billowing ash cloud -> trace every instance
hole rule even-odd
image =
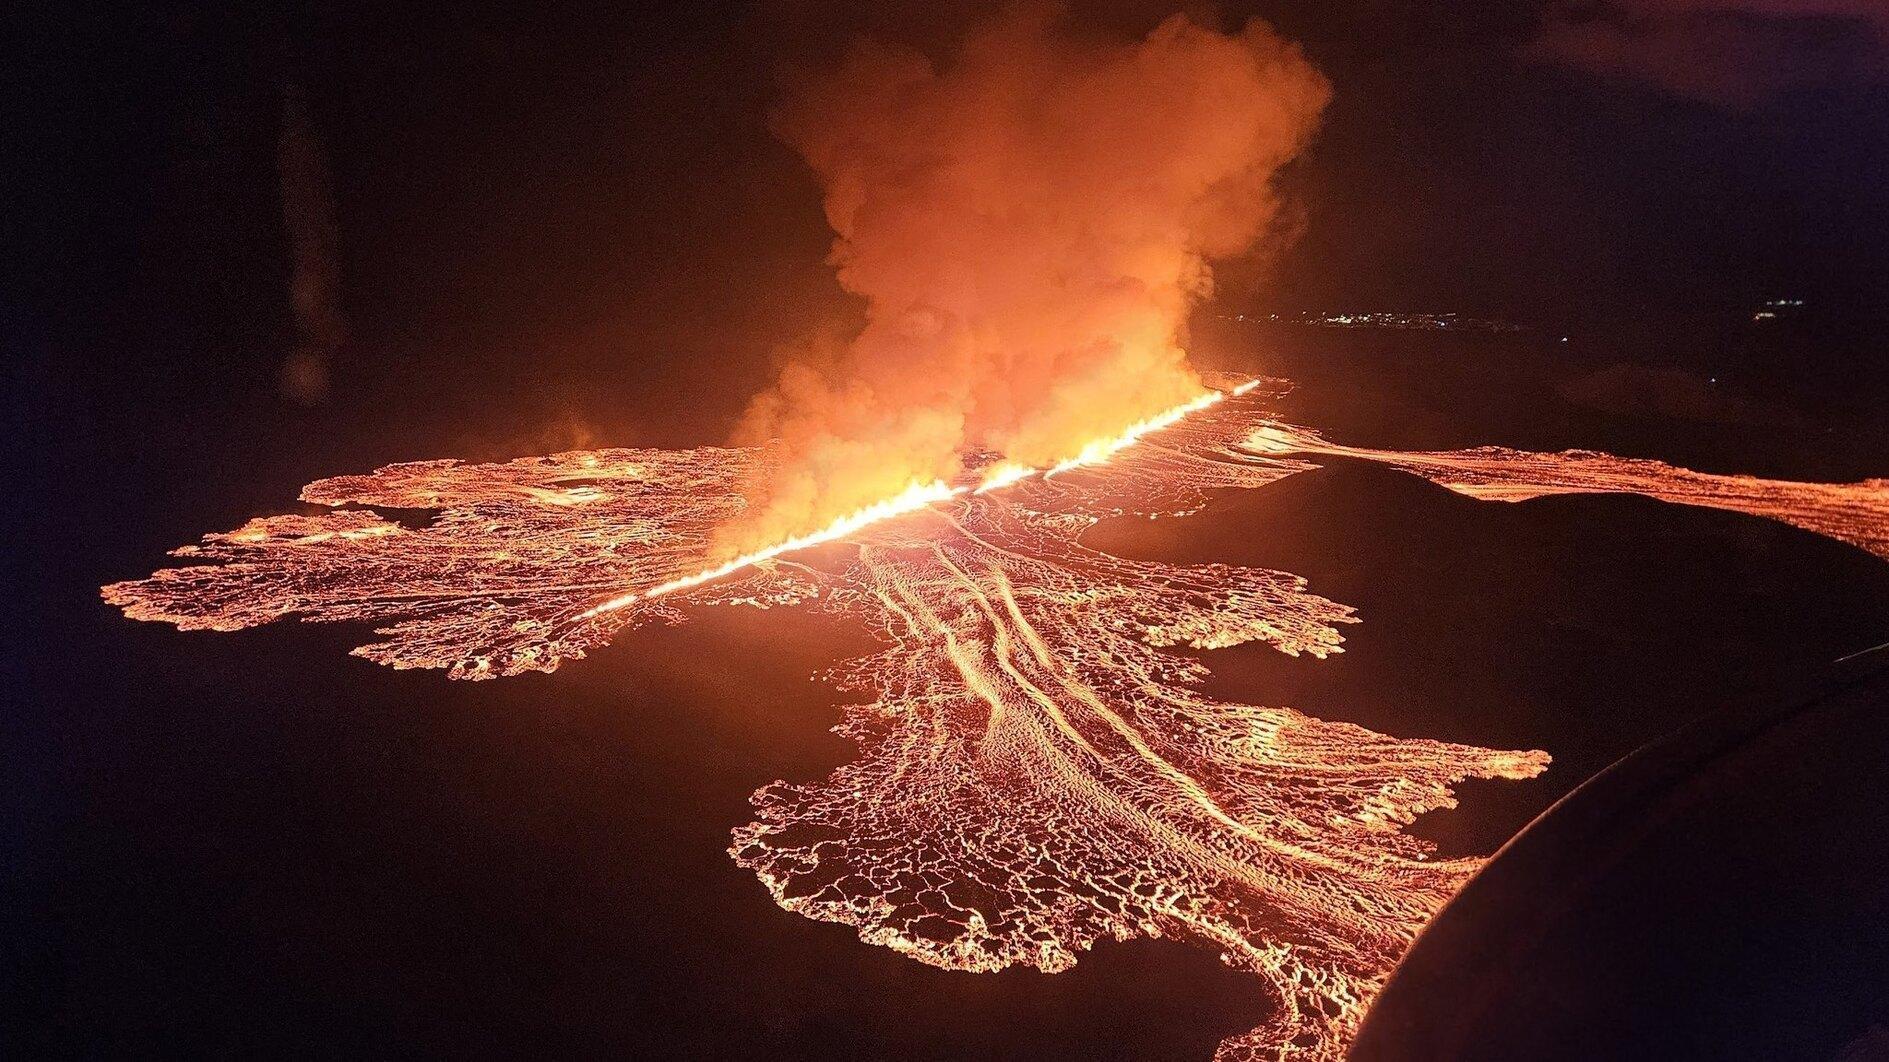
[[[779,440],[785,463],[753,492],[754,507],[721,544],[733,552],[806,531],[921,482],[952,478],[965,448],[985,449],[1032,466],[1046,466],[1200,392],[1181,345],[1188,308],[1211,289],[1210,260],[1248,252],[1265,234],[1279,209],[1271,178],[1306,144],[1329,97],[1328,83],[1291,44],[1258,20],[1228,35],[1176,15],[1137,42],[1103,42],[1077,36],[1058,7],[1017,7],[973,31],[941,67],[913,50],[861,41],[838,68],[795,85],[774,116],[775,129],[816,171],[835,239],[831,260],[844,287],[865,299],[866,324],[851,340],[813,342],[750,407],[742,441]]]
[[[1613,78],[1653,83],[1678,94],[1728,106],[1750,106],[1785,89],[1839,82],[1871,82],[1889,78],[1889,0],[1602,0],[1598,3],[1583,1],[1550,6],[1541,36],[1526,48],[1529,55]]]

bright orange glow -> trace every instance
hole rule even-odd
[[[1224,392],[1208,391],[1185,403],[1131,425],[1117,436],[1091,442],[1081,448],[1075,456],[1053,466],[1045,475],[1052,476],[1075,468],[1103,463],[1116,453],[1134,444],[1144,436],[1175,424],[1188,415],[1218,403],[1228,396]]]
[[[967,487],[953,487],[938,481],[927,484],[911,483],[903,492],[837,519],[820,530],[783,541],[647,589],[619,595],[580,614],[579,620],[618,610],[636,601],[654,598],[712,581],[785,554],[839,540],[878,522],[915,511],[967,492]],[[1121,435],[1084,446],[1079,457],[1052,469],[1049,475],[1080,465],[1098,464],[1148,434],[1173,425],[1190,414],[1220,402],[1230,395],[1244,394],[1258,384],[1257,380],[1242,383],[1229,392],[1212,391],[1127,428]],[[1005,461],[990,469],[975,492],[981,494],[1011,486],[1038,473],[1038,469]],[[535,499],[561,505],[596,499],[596,492],[586,487],[580,499],[575,491],[547,491],[533,488],[530,492]]]
[[[1288,708],[1219,701],[1204,692],[1202,651],[1254,642],[1317,659],[1339,652],[1353,612],[1288,573],[1229,565],[1133,561],[1086,546],[1082,532],[1107,515],[1185,515],[1220,488],[1255,489],[1314,466],[1307,458],[1329,453],[1380,460],[1480,497],[1509,500],[1559,490],[1626,490],[1787,520],[1889,555],[1889,483],[1795,484],[1719,476],[1585,452],[1531,454],[1494,448],[1427,454],[1345,448],[1270,418],[1265,397],[1250,385],[1194,399],[1172,419],[1154,418],[1083,454],[1082,474],[1039,475],[1023,464],[990,467],[976,487],[921,482],[818,533],[712,566],[713,531],[743,510],[742,486],[769,468],[770,455],[752,449],[598,450],[484,465],[424,461],[310,484],[308,502],[438,511],[432,523],[410,528],[360,508],[262,518],[176,552],[194,563],[103,590],[130,617],[226,631],[289,617],[373,622],[382,639],[355,652],[389,666],[442,668],[469,680],[552,670],[642,623],[713,605],[783,606],[814,599],[872,631],[881,650],[835,669],[833,683],[853,698],[841,730],[858,743],[857,759],[820,780],[774,783],[754,795],[755,820],[735,830],[731,852],[789,911],[854,927],[862,939],[945,969],[1067,969],[1097,940],[1164,936],[1208,947],[1254,977],[1270,1006],[1264,1025],[1222,1043],[1221,1059],[1339,1059],[1370,1001],[1417,931],[1479,865],[1476,859],[1440,859],[1403,829],[1421,812],[1452,806],[1462,778],[1527,778],[1546,768],[1548,755],[1383,735]],[[792,551],[837,540],[851,549],[790,557]]]
[[[651,599],[718,579],[748,567],[791,552],[842,539],[872,524],[920,509],[963,493],[965,488],[953,488],[939,481],[928,484],[914,483],[900,494],[839,519],[820,531],[790,539],[689,575],[663,582],[646,590],[616,597],[580,614],[578,619],[587,619],[619,609],[636,601]]]
[[[821,186],[837,281],[862,304],[856,332],[808,336],[751,406],[737,439],[772,446],[779,460],[744,491],[750,503],[717,537],[717,560],[811,531],[917,482],[956,481],[966,454],[993,454],[1024,467],[1052,468],[1090,443],[1203,393],[1183,343],[1189,313],[1210,289],[1214,261],[1275,251],[1284,194],[1273,178],[1309,142],[1332,91],[1300,49],[1258,18],[1229,33],[1212,20],[1176,14],[1133,41],[1085,31],[1061,4],[999,4],[958,38],[922,52],[876,40],[794,80],[773,112],[771,126],[806,163]],[[1100,442],[1079,460],[1092,464],[1108,451]]]
[[[1037,474],[1040,470],[1023,464],[1012,462],[1001,462],[987,471],[976,492],[981,494],[1007,487]]]

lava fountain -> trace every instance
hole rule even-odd
[[[642,622],[683,620],[694,607],[800,605],[846,616],[874,631],[883,648],[829,673],[850,700],[840,730],[858,744],[858,759],[818,781],[777,781],[754,794],[755,820],[734,830],[731,852],[789,912],[854,926],[861,938],[945,969],[1066,968],[1099,938],[1169,937],[1205,946],[1254,976],[1273,1004],[1265,1025],[1221,1044],[1221,1059],[1336,1058],[1411,938],[1480,862],[1438,858],[1402,829],[1423,811],[1454,806],[1451,786],[1465,777],[1526,779],[1547,767],[1548,755],[1389,736],[1282,707],[1219,702],[1199,692],[1206,665],[1174,647],[1206,650],[1253,642],[1319,658],[1341,651],[1340,627],[1357,617],[1288,573],[1219,564],[1184,565],[1125,560],[1084,545],[1082,532],[1108,515],[1180,516],[1201,508],[1215,488],[1259,489],[1334,453],[1383,461],[1477,497],[1511,500],[1565,491],[1625,491],[1788,521],[1889,556],[1889,480],[1830,486],[1715,476],[1581,451],[1544,455],[1492,448],[1446,453],[1402,453],[1342,447],[1271,417],[1269,390],[1249,384],[1201,395],[1043,472],[987,454],[964,454],[962,481],[920,483],[815,532],[717,564],[714,532],[749,505],[741,489],[781,460],[770,448],[582,451],[490,464],[424,461],[310,483],[301,498],[333,511],[262,518],[174,553],[197,562],[103,589],[129,616],[194,629],[236,630],[280,619],[375,622],[381,639],[354,652],[395,668],[441,668],[468,680],[553,670]],[[373,508],[435,511],[425,527],[394,523]],[[844,543],[843,557],[804,551],[816,543]]]

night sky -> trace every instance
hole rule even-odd
[[[808,4],[276,5],[136,10],[32,2],[8,15],[0,146],[0,336],[5,352],[10,514],[4,874],[10,1054],[519,1054],[539,1049],[702,1057],[1207,1057],[1213,1043],[1257,1020],[1246,982],[1202,953],[1141,943],[1099,950],[1066,976],[934,972],[779,910],[722,851],[753,787],[844,763],[828,693],[805,679],[858,638],[843,629],[796,641],[746,616],[645,633],[556,675],[473,687],[347,658],[360,633],[294,625],[222,637],[127,622],[96,599],[100,583],[145,575],[177,544],[290,506],[302,482],[402,459],[507,457],[586,445],[679,446],[721,442],[783,345],[854,311],[824,263],[830,238],[811,176],[766,125],[783,74],[830,60],[860,32],[942,49],[986,4]],[[1201,360],[1300,379],[1296,414],[1360,445],[1594,447],[1720,470],[1839,480],[1889,474],[1889,21],[1872,2],[1282,2],[1188,8],[1224,26],[1258,14],[1302,44],[1336,89],[1318,140],[1282,177],[1292,205],[1275,253],[1227,266],[1194,331]],[[1744,517],[1610,498],[1485,507],[1383,470],[1340,467],[1293,480],[1144,550],[1283,567],[1365,612],[1353,652],[1321,668],[1235,650],[1216,681],[1393,732],[1556,752],[1557,771],[1529,788],[1465,787],[1465,810],[1422,827],[1447,847],[1484,853],[1596,769],[1718,704],[1878,641],[1889,624],[1889,575],[1863,552]],[[300,92],[332,184],[336,297],[346,325],[315,393],[284,389],[280,374],[296,343],[277,141],[288,87]],[[1504,337],[1345,333],[1221,318],[1333,310],[1463,312],[1526,326]],[[1096,34],[1143,33],[1171,8],[1077,4],[1078,23]],[[1805,306],[1769,323],[1751,314],[1780,297]]]
[[[281,85],[301,85],[331,161],[345,306],[356,342],[334,365],[335,390],[371,396],[410,392],[417,377],[444,400],[523,392],[604,428],[681,429],[627,420],[625,395],[687,389],[690,410],[728,415],[775,350],[842,305],[823,258],[829,237],[805,168],[765,128],[784,71],[829,60],[862,31],[941,49],[981,7],[953,4],[858,9],[811,4],[645,8],[576,4],[529,11],[491,6],[285,5],[267,10],[77,13],[49,4],[16,37],[22,57],[9,66],[9,245],[5,291],[18,334],[78,363],[188,347],[165,368],[239,377],[284,342],[286,253],[275,176]],[[1833,12],[1813,19],[1743,15],[1752,84],[1675,88],[1649,72],[1601,74],[1544,50],[1568,24],[1526,4],[1379,2],[1228,8],[1225,25],[1256,12],[1301,42],[1337,88],[1316,146],[1288,177],[1299,236],[1281,255],[1221,270],[1221,305],[1236,309],[1460,311],[1642,337],[1632,355],[1725,376],[1768,370],[1769,353],[1742,354],[1724,328],[1767,298],[1804,298],[1829,354],[1804,387],[1884,387],[1872,324],[1888,313],[1889,91],[1882,20]],[[1160,4],[1078,10],[1095,33],[1143,32],[1169,10]],[[1779,75],[1778,51],[1795,58],[1796,79]]]

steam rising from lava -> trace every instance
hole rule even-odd
[[[777,133],[805,157],[823,186],[826,216],[837,235],[830,258],[844,287],[865,299],[865,327],[845,345],[821,344],[783,369],[775,386],[752,403],[739,442],[779,444],[779,461],[766,480],[748,484],[752,508],[718,536],[722,555],[743,553],[808,531],[914,487],[955,480],[965,453],[992,453],[1019,467],[1051,468],[1126,427],[1204,393],[1181,345],[1187,310],[1212,285],[1208,260],[1247,252],[1277,215],[1271,178],[1306,143],[1329,96],[1328,84],[1293,45],[1259,21],[1226,35],[1176,15],[1137,43],[1077,39],[1051,5],[1014,8],[973,33],[942,67],[911,50],[862,41],[839,68],[796,85],[774,116]]]

